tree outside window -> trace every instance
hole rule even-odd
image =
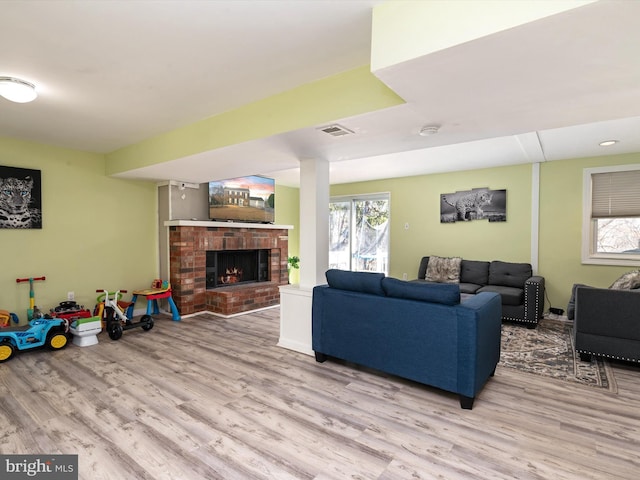
[[[389,194],[381,194],[362,197],[343,197],[330,201],[330,238],[329,267],[357,271],[382,272],[388,274],[389,229]]]

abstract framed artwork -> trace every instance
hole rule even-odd
[[[486,219],[490,222],[506,222],[506,190],[491,190],[487,188],[474,188],[474,189],[443,194],[440,195],[440,223],[453,223],[459,221],[465,221]]]
[[[0,229],[42,229],[41,179],[41,170],[36,170],[5,166],[0,166]]]

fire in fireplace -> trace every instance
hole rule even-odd
[[[226,250],[222,251],[206,251],[206,287],[207,289],[242,283],[260,282],[269,280],[269,250]]]

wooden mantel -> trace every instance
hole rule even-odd
[[[163,222],[166,227],[176,226],[211,227],[224,227],[242,229],[266,229],[289,230],[294,229],[293,225],[282,225],[262,223],[236,222],[206,221],[200,220],[170,220]]]
[[[294,226],[252,223],[180,220],[170,220],[163,224],[168,227],[169,243],[169,274],[173,292],[173,298],[181,314],[185,315],[205,311],[226,315],[231,315],[279,304],[279,286],[288,284],[288,231]],[[252,250],[261,249],[269,250],[270,262],[269,281],[227,286],[206,290],[206,252],[225,250]]]

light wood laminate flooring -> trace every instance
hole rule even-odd
[[[152,331],[128,330],[118,342],[101,333],[99,345],[82,348],[72,345],[63,350],[21,352],[0,367],[0,452],[6,454],[78,454],[80,479],[490,479],[640,479],[640,366],[615,364],[617,393],[499,367],[477,398],[473,410],[461,410],[456,395],[333,360],[319,365],[312,357],[277,347],[280,309],[275,308],[227,319],[205,314],[173,322],[169,316],[159,316]]]

